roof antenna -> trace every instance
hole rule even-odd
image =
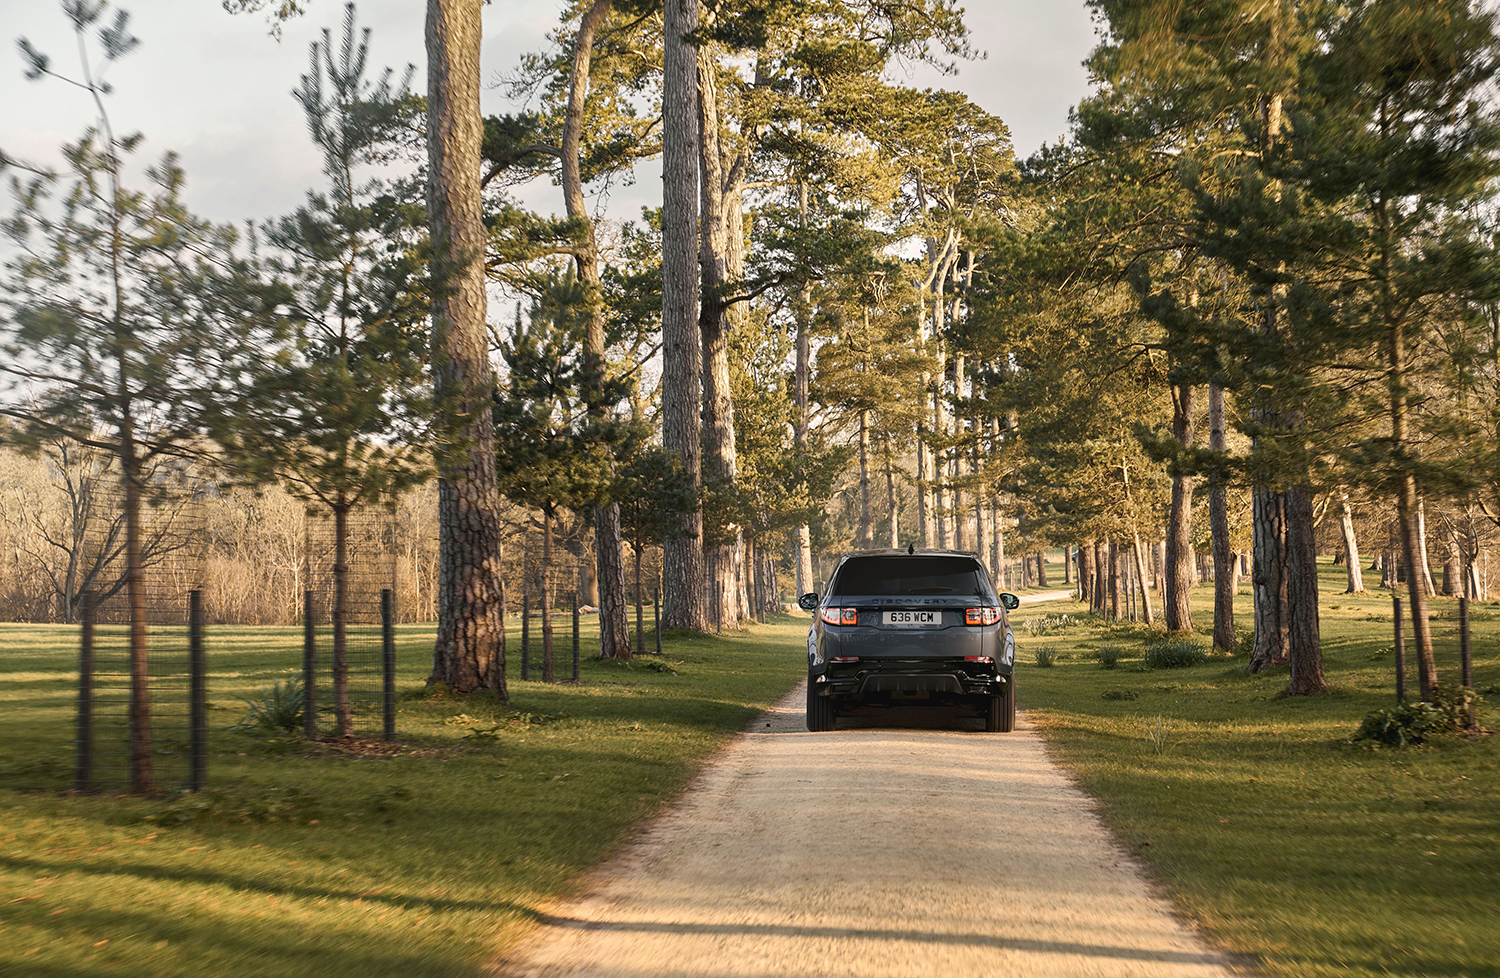
[[[914,542],[909,541],[908,550],[908,555],[914,555],[915,551]]]

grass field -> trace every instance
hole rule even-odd
[[[626,828],[675,793],[703,757],[800,677],[805,619],[785,618],[737,638],[668,638],[665,657],[629,666],[585,661],[582,685],[521,683],[512,661],[512,709],[498,711],[488,698],[424,697],[431,629],[400,630],[400,755],[349,757],[326,748],[229,732],[246,695],[295,670],[300,633],[292,629],[233,629],[211,633],[212,789],[158,800],[66,796],[76,632],[63,628],[0,626],[0,776],[9,790],[0,791],[0,974],[218,976],[467,975],[614,846]],[[1074,603],[1018,611],[1020,703],[1100,806],[1103,817],[1183,910],[1263,973],[1275,976],[1500,976],[1500,751],[1494,737],[1451,737],[1425,748],[1369,749],[1348,742],[1364,714],[1394,701],[1389,594],[1343,596],[1339,569],[1324,567],[1322,613],[1328,696],[1286,699],[1286,672],[1248,677],[1241,657],[1172,671],[1144,669],[1142,629],[1090,619]],[[1493,691],[1500,678],[1500,603],[1473,607],[1476,686]],[[1456,601],[1434,600],[1442,679],[1457,678]],[[1032,636],[1023,623],[1063,613],[1076,619]],[[1208,626],[1210,591],[1195,592],[1195,620]],[[1121,652],[1115,669],[1103,668],[1095,653],[1108,645]],[[1238,600],[1242,629],[1249,626],[1249,595]],[[1051,669],[1035,664],[1042,647],[1056,655]]]
[[[1364,714],[1395,702],[1390,593],[1345,596],[1342,569],[1324,565],[1320,606],[1329,695],[1286,699],[1287,672],[1248,676],[1244,657],[1173,670],[1143,668],[1141,630],[1089,620],[1034,636],[1019,630],[1019,703],[1041,727],[1058,758],[1101,803],[1101,813],[1122,842],[1213,937],[1275,976],[1494,976],[1500,973],[1500,749],[1496,736],[1453,736],[1423,748],[1371,749],[1348,742]],[[1494,701],[1500,673],[1500,604],[1475,604],[1472,609],[1475,685]],[[1456,684],[1458,676],[1457,601],[1437,597],[1432,607],[1441,681]],[[1084,613],[1080,605],[1055,603],[1018,613],[1017,619]],[[1195,591],[1194,622],[1211,625],[1211,590]],[[1103,668],[1095,653],[1111,644],[1123,654],[1115,669]],[[1249,594],[1236,601],[1242,629],[1251,626]],[[1055,667],[1038,667],[1036,651],[1046,646],[1057,654]],[[1500,725],[1492,708],[1486,722]]]
[[[210,789],[158,799],[68,796],[77,630],[63,627],[0,625],[0,784],[0,911],[0,974],[45,978],[88,975],[173,976],[466,976],[617,844],[624,830],[673,796],[711,750],[799,680],[806,621],[786,617],[733,638],[667,637],[664,656],[625,664],[584,660],[582,684],[521,683],[514,651],[510,669],[511,709],[498,709],[490,697],[425,696],[421,688],[430,665],[431,628],[403,627],[398,634],[400,753],[351,757],[330,748],[228,731],[245,708],[240,699],[297,670],[300,630],[269,628],[209,629]],[[560,646],[567,649],[567,618],[559,618]]]

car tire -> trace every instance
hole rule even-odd
[[[1007,681],[1001,693],[991,698],[987,730],[1006,733],[1013,732],[1015,724],[1015,680],[1012,675]]]
[[[822,732],[834,730],[834,714],[830,698],[816,695],[816,688],[810,676],[807,693],[806,722],[807,729],[812,732]]]

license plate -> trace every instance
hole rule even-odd
[[[901,611],[883,611],[882,623],[887,626],[906,627],[929,627],[939,625],[941,620],[941,611],[914,611],[905,610]]]

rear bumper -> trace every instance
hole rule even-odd
[[[851,667],[831,668],[821,674],[809,677],[815,694],[840,699],[872,699],[932,696],[963,696],[996,695],[1003,691],[1010,677],[978,663],[882,663],[877,660],[862,662]]]

